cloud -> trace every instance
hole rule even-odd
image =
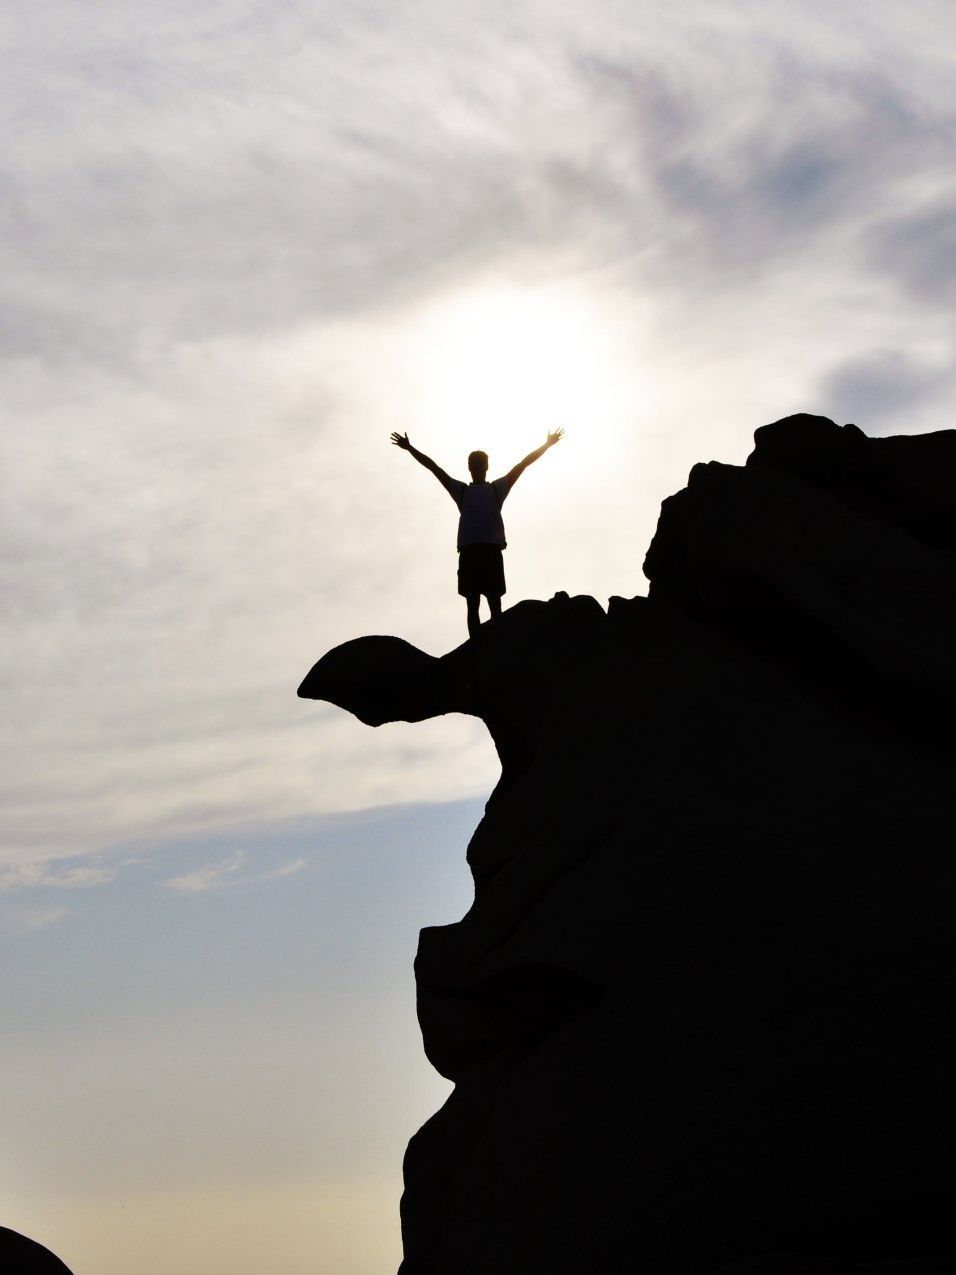
[[[382,32],[368,27],[360,6],[343,6],[346,40],[329,39],[304,12],[285,8],[281,24],[264,23],[261,45],[244,22],[212,34],[198,23],[161,35],[153,57],[135,56],[141,40],[121,23],[97,59],[69,43],[76,29],[66,21],[42,60],[37,50],[6,90],[13,109],[30,118],[30,129],[5,144],[11,191],[9,234],[25,249],[9,290],[28,322],[8,328],[8,351],[34,350],[58,360],[70,343],[63,318],[70,316],[77,355],[88,358],[97,342],[104,362],[138,358],[164,339],[203,340],[216,335],[266,334],[430,290],[445,275],[515,246],[535,247],[534,197],[515,179],[515,145],[494,95],[475,92],[490,61],[504,86],[523,71],[560,98],[562,86],[526,48],[510,51],[478,26],[465,43],[424,14],[420,43],[406,13],[382,23],[397,35],[394,53],[383,61]],[[459,85],[454,66],[467,52],[468,67]],[[118,73],[103,73],[110,52]],[[74,91],[64,98],[64,75]],[[87,304],[93,287],[100,303]],[[409,77],[403,55],[415,66]]]
[[[786,258],[802,258],[818,269],[827,259],[820,254],[851,239],[893,199],[891,194],[929,166],[941,166],[950,139],[926,124],[906,92],[872,73],[833,72],[781,57],[765,93],[767,115],[753,114],[728,130],[718,111],[714,120],[708,119],[704,102],[699,103],[699,117],[685,126],[685,136],[669,152],[659,151],[652,163],[665,205],[678,220],[677,250],[720,274],[741,270],[760,275]]]
[[[36,932],[56,924],[70,914],[70,909],[51,905],[46,907],[20,908],[0,915],[0,936],[9,937]]]
[[[22,862],[0,868],[0,893],[18,890],[43,888],[64,889],[88,888],[113,881],[116,876],[116,870],[95,858],[64,864],[48,861]]]
[[[887,75],[820,64],[805,51],[783,54],[793,32],[783,23],[757,51],[717,25],[710,50],[689,49],[679,21],[652,40],[573,14],[537,27],[533,6],[515,11],[508,34],[465,9],[454,32],[431,5],[414,15],[400,4],[374,30],[360,6],[343,5],[338,40],[306,13],[286,8],[275,23],[241,21],[212,33],[200,23],[171,23],[147,58],[124,21],[98,51],[78,47],[76,26],[65,20],[51,46],[48,25],[7,90],[10,106],[31,121],[23,136],[6,142],[11,189],[8,234],[24,250],[7,288],[20,313],[7,324],[6,349],[59,361],[68,350],[89,361],[98,343],[107,366],[140,364],[171,338],[179,342],[242,334],[256,337],[425,296],[466,273],[511,260],[520,269],[551,269],[555,252],[579,262],[634,252],[658,241],[713,254],[780,251],[790,237],[822,225],[844,203],[860,209],[895,164],[897,178],[942,154],[944,145]]]
[[[237,852],[229,858],[208,864],[191,872],[167,880],[163,883],[167,888],[188,894],[199,893],[218,888],[235,881],[246,860],[245,853]]]
[[[264,871],[243,872],[248,857],[243,851],[237,851],[230,857],[210,863],[190,872],[165,880],[162,884],[169,889],[188,894],[192,894],[239,885],[256,885],[285,878],[298,872],[307,866],[307,859],[300,857]]]
[[[823,380],[820,393],[821,410],[840,421],[853,420],[856,415],[869,423],[872,433],[892,422],[911,427],[918,422],[921,410],[951,394],[956,380],[956,370],[951,363],[941,367],[915,359],[904,350],[880,349],[848,360],[833,369]]]
[[[893,278],[905,294],[921,304],[950,309],[956,301],[956,204],[948,201],[940,207],[919,208],[903,216],[886,219],[873,229],[867,243],[869,261],[872,268]]]
[[[257,881],[266,881],[285,878],[298,872],[307,866],[307,859],[300,858],[284,864],[270,871],[263,873],[257,877],[251,879]]]

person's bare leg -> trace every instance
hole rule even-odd
[[[467,612],[467,622],[469,637],[474,638],[478,633],[480,626],[479,610],[480,602],[480,594],[475,594],[466,596]]]
[[[488,600],[490,612],[490,618],[493,620],[500,618],[502,609],[501,604],[501,595],[497,596],[488,596]]]

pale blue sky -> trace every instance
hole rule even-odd
[[[269,1243],[283,1243],[283,1271],[371,1271],[397,1258],[401,1159],[410,1133],[442,1102],[449,1087],[423,1063],[415,1017],[412,965],[419,927],[456,921],[470,902],[470,882],[461,851],[481,813],[481,803],[468,801],[301,819],[155,845],[147,855],[115,852],[100,860],[101,884],[27,887],[5,897],[2,913],[5,983],[0,1115],[4,1131],[0,1192],[19,1224],[68,1257],[77,1270],[115,1275],[138,1268],[160,1275],[195,1269],[213,1250],[224,1267],[248,1275],[267,1270]],[[366,1202],[367,1224],[323,1209],[323,1198],[343,1192]],[[159,1214],[180,1211],[175,1244],[143,1247]],[[210,1194],[221,1200],[219,1217],[205,1210]]]
[[[945,0],[587,0],[270,0],[37,2],[0,15],[4,280],[0,327],[3,685],[0,940],[9,951],[5,1009],[4,1222],[55,1242],[80,1275],[268,1270],[264,1245],[282,1242],[283,1271],[378,1273],[395,1263],[401,1147],[444,1091],[418,1052],[409,969],[418,926],[459,916],[469,900],[463,849],[497,771],[482,725],[463,719],[369,731],[330,707],[295,700],[297,682],[326,648],[360,633],[396,633],[437,654],[465,636],[454,580],[454,510],[441,488],[386,441],[398,429],[459,475],[469,449],[484,445],[500,473],[561,424],[568,436],[522,479],[508,503],[508,602],[558,591],[634,595],[659,505],[698,460],[743,461],[756,426],[796,410],[824,412],[874,433],[949,428],[956,394],[953,7]]]

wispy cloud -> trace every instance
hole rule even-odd
[[[255,885],[284,878],[294,874],[306,866],[307,860],[301,857],[269,869],[244,871],[248,862],[246,852],[238,851],[231,856],[202,866],[193,871],[165,880],[162,884],[167,888],[187,894],[193,894],[235,886]]]
[[[193,871],[168,879],[163,883],[167,888],[189,894],[205,892],[234,882],[246,861],[246,855],[242,852],[237,852],[228,858],[205,865]]]
[[[113,881],[116,876],[116,869],[94,858],[87,861],[71,862],[64,864],[54,861],[22,862],[0,868],[0,893],[26,889],[46,888],[61,889],[88,888]]]
[[[276,879],[281,879],[293,875],[307,866],[307,859],[300,858],[283,864],[272,870],[263,873],[257,877],[251,878],[252,880],[265,882]]]
[[[21,908],[5,912],[0,917],[0,935],[8,937],[30,933],[47,928],[58,923],[70,914],[69,908],[50,905],[45,907]]]

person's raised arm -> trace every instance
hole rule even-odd
[[[530,453],[507,473],[505,477],[509,489],[528,466],[538,459],[552,446],[561,440],[564,433],[563,429],[548,433],[545,443]]]
[[[391,436],[391,442],[401,449],[406,451],[420,464],[434,475],[457,503],[464,484],[453,479],[428,456],[414,447],[410,442],[407,433],[403,434],[394,431]]]

